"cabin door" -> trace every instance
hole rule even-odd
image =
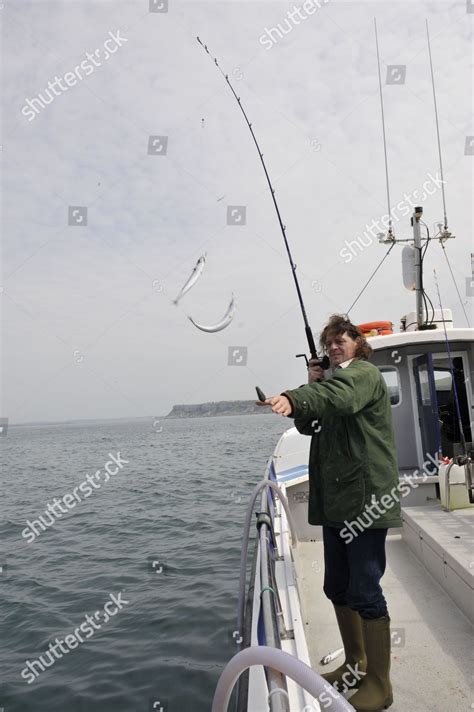
[[[414,359],[413,365],[416,388],[417,403],[419,420],[424,460],[429,453],[435,459],[441,448],[441,443],[440,424],[432,355],[430,352]]]

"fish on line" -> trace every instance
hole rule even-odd
[[[190,289],[196,284],[203,272],[204,266],[206,259],[207,253],[204,253],[198,260],[190,276],[180,291],[176,299],[172,300],[174,305],[178,305],[179,302]]]
[[[207,333],[215,333],[221,331],[227,327],[232,321],[234,317],[236,309],[235,306],[235,299],[233,293],[231,300],[227,310],[224,316],[217,324],[210,326],[201,325],[194,321],[192,317],[188,316],[188,318],[195,327]]]

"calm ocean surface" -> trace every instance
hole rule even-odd
[[[292,422],[271,414],[194,419],[107,421],[38,426],[11,427],[0,443],[2,450],[2,476],[0,564],[8,563],[1,577],[0,708],[7,712],[149,712],[157,700],[165,712],[209,712],[219,674],[236,649],[231,635],[235,625],[241,535],[248,495],[263,475],[266,461],[281,434]],[[83,644],[74,639],[68,652],[45,655],[48,645],[71,634],[82,625]],[[64,514],[45,515],[46,505],[70,492],[75,506]],[[38,533],[30,544],[22,533],[30,522],[42,516],[50,526]],[[117,456],[129,461],[110,477],[103,470],[110,454]],[[104,606],[113,594],[122,607],[111,603],[107,610],[116,612],[105,621]],[[26,661],[39,673],[30,684],[20,674],[31,680]],[[48,667],[40,670],[40,654]],[[96,486],[87,486],[87,474]]]

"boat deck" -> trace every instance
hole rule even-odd
[[[400,534],[391,534],[387,538],[387,568],[381,583],[387,600],[391,620],[392,640],[391,676],[394,693],[394,702],[389,712],[437,712],[474,710],[474,692],[472,678],[474,667],[474,638],[470,622],[433,577],[418,560]],[[320,672],[335,669],[343,660],[343,655],[324,668],[319,664],[320,658],[342,646],[332,605],[323,593],[324,558],[322,541],[299,543],[295,558],[305,631],[312,667]]]
[[[403,510],[403,538],[414,553],[472,623],[474,623],[474,508],[459,509],[448,513],[436,505],[417,507],[408,507]]]

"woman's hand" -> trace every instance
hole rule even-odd
[[[286,417],[290,415],[292,411],[292,406],[289,400],[286,396],[279,395],[267,399],[263,402],[259,401],[256,401],[257,405],[262,406],[271,406],[274,413],[280,414]]]
[[[323,370],[318,359],[312,359],[309,361],[308,372],[308,384],[311,384],[320,381],[324,380],[325,375]]]

